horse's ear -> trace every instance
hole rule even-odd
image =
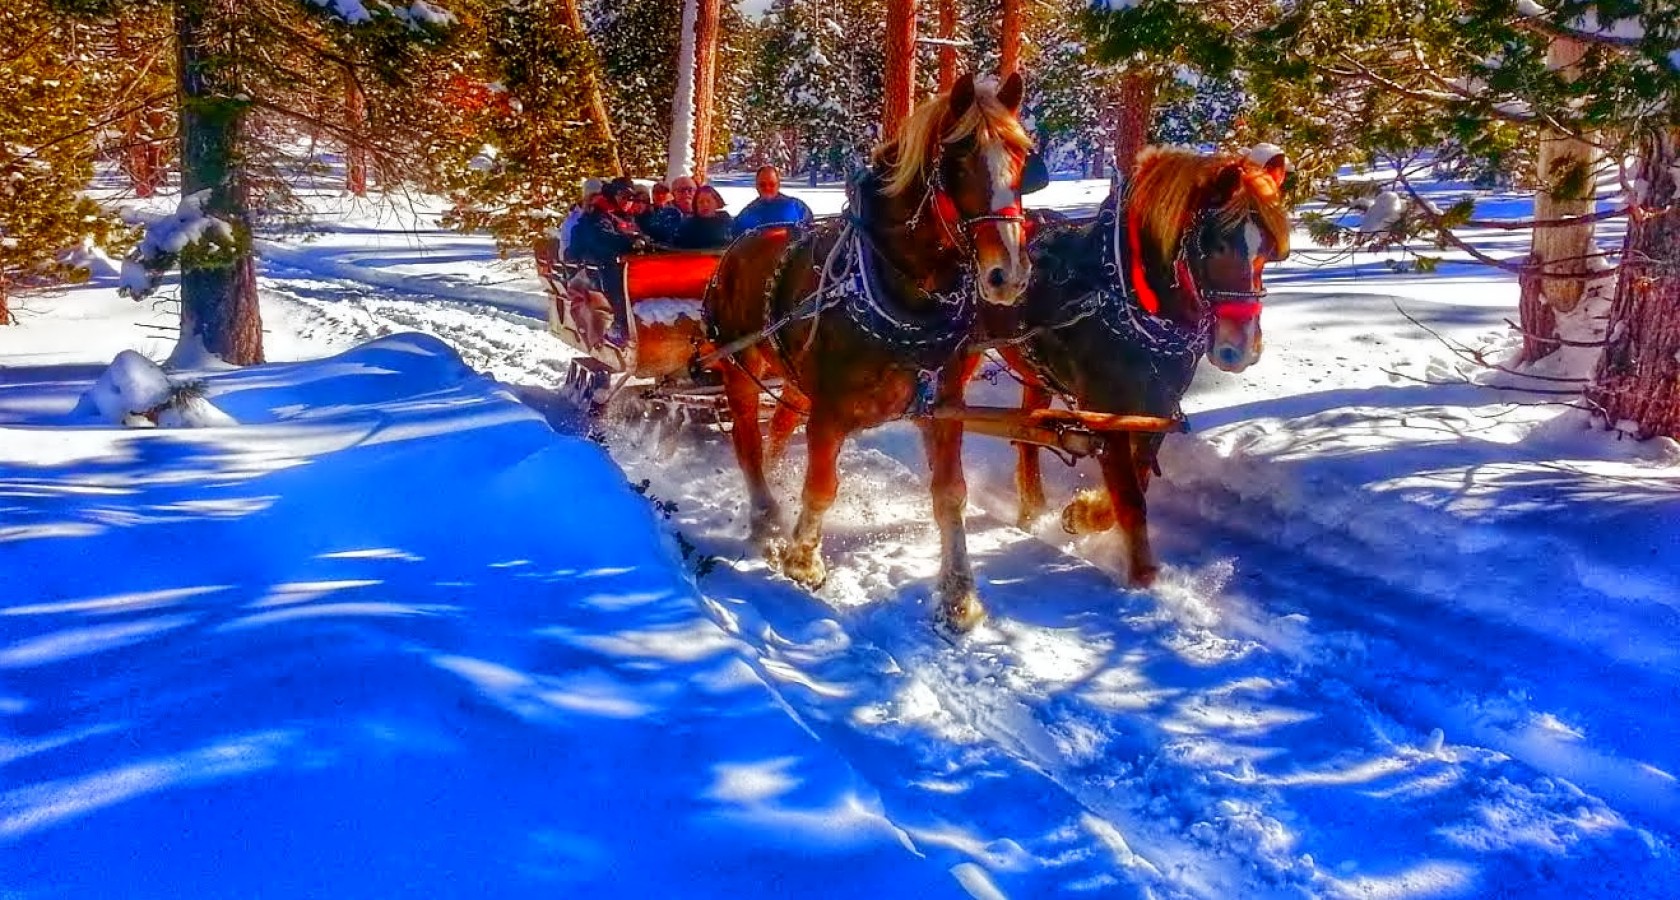
[[[1243,183],[1243,167],[1241,162],[1234,162],[1221,167],[1211,183],[1204,205],[1210,207],[1224,207],[1241,190]]]
[[[1018,113],[1023,99],[1024,91],[1024,84],[1019,72],[1012,72],[996,95],[1000,103],[1013,114]]]
[[[948,107],[948,115],[953,119],[957,119],[966,114],[974,102],[975,98],[975,88],[973,74],[965,74],[958,78],[950,92]]]

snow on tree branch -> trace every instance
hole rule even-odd
[[[442,29],[453,25],[456,20],[452,14],[425,0],[413,0],[406,6],[384,2],[384,0],[371,0],[373,11],[361,0],[305,0],[311,5],[322,8],[344,20],[347,24],[356,25],[372,22],[376,15],[390,16],[405,23],[412,29]]]
[[[137,300],[143,299],[157,290],[163,276],[189,248],[199,245],[209,248],[232,249],[236,247],[236,233],[229,222],[206,213],[203,208],[211,193],[208,188],[182,198],[175,213],[147,222],[144,236],[139,244],[124,260],[120,280],[120,292]]]

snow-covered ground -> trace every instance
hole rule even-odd
[[[992,620],[952,644],[928,627],[937,551],[914,428],[888,425],[850,446],[828,543],[832,577],[815,598],[772,574],[746,548],[740,479],[721,436],[694,429],[673,447],[632,425],[609,427],[603,454],[554,392],[570,352],[542,330],[542,297],[524,261],[497,259],[486,240],[427,229],[414,212],[325,199],[318,233],[265,243],[264,309],[270,358],[307,361],[204,376],[208,398],[242,424],[211,429],[120,430],[77,414],[75,401],[120,349],[168,355],[170,311],[116,299],[112,281],[24,303],[23,324],[0,338],[0,890],[17,896],[790,895],[1513,897],[1662,897],[1680,894],[1680,724],[1668,710],[1680,691],[1680,468],[1673,444],[1619,442],[1549,395],[1496,388],[1540,383],[1477,369],[1405,316],[1496,359],[1510,350],[1515,284],[1449,258],[1438,275],[1396,274],[1380,259],[1301,252],[1270,277],[1265,359],[1240,377],[1205,369],[1186,403],[1196,432],[1170,441],[1151,500],[1163,582],[1147,593],[1118,588],[1113,541],[1015,529],[1008,446],[970,438],[971,544]],[[1101,200],[1105,182],[1057,182],[1038,202],[1078,211]],[[722,562],[697,580],[663,527]],[[1054,503],[1093,477],[1049,463]],[[839,205],[838,187],[791,188],[821,213]],[[1522,235],[1476,234],[1489,252],[1522,253]],[[1523,198],[1488,197],[1484,217],[1520,215]],[[794,459],[777,477],[791,503],[802,466]],[[1007,378],[974,396],[1009,402]],[[1546,374],[1579,374],[1572,358]]]

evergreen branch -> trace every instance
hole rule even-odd
[[[1530,105],[1530,119],[1504,119],[1519,124],[1542,123],[1550,130],[1569,139],[1591,146],[1609,157],[1619,152],[1619,147],[1601,142],[1591,133],[1584,132],[1569,126],[1549,113],[1534,110]],[[1418,60],[1421,73],[1442,88],[1457,96],[1461,103],[1485,105],[1494,113],[1501,114],[1498,104],[1489,102],[1487,98],[1480,96],[1444,77],[1428,64]]]
[[[1529,272],[1527,267],[1497,259],[1474,247],[1457,236],[1444,222],[1442,216],[1436,213],[1428,202],[1418,194],[1404,174],[1400,172],[1396,180],[1409,196],[1413,204],[1445,240],[1480,262],[1515,275],[1521,276]]]
[[[1481,351],[1450,340],[1435,330],[1424,324],[1403,309],[1396,299],[1393,304],[1398,312],[1409,322],[1428,333],[1455,355],[1479,366],[1509,374],[1541,381],[1569,383],[1581,383],[1590,380],[1586,378],[1539,375],[1517,371],[1496,363],[1489,362]]]
[[[269,15],[258,6],[254,11],[257,17],[266,25],[285,36],[291,38],[300,49],[345,67],[354,68],[361,64],[339,53],[322,43],[318,36],[306,34],[290,24],[277,19]]]
[[[1517,323],[1508,318],[1504,320],[1511,328],[1522,336],[1548,342],[1567,346],[1588,348],[1608,346],[1609,340],[1593,341],[1577,341],[1555,336],[1538,335],[1523,328]]]
[[[1521,125],[1544,124],[1560,133],[1573,136],[1575,132],[1548,114],[1533,111],[1525,115],[1509,111],[1494,103],[1457,91],[1449,92],[1407,87],[1374,71],[1344,51],[1338,54],[1352,69],[1339,69],[1328,65],[1315,64],[1325,72],[1340,78],[1361,80],[1407,99],[1435,106],[1449,106],[1472,103],[1478,107],[1477,111],[1499,120]]]
[[[1464,227],[1512,231],[1536,228],[1568,228],[1626,216],[1631,213],[1631,208],[1623,206],[1588,214],[1541,220],[1529,220],[1507,221],[1469,219],[1465,221]]]
[[[1612,48],[1627,52],[1637,51],[1641,45],[1641,40],[1637,38],[1626,38],[1594,32],[1586,32],[1564,26],[1543,18],[1528,16],[1519,16],[1513,23],[1516,28],[1535,34],[1550,40],[1560,38]]]
[[[40,46],[46,42],[53,32],[52,28],[43,28],[30,35],[30,39],[26,41],[12,53],[0,58],[0,65],[9,65],[21,59],[30,54]]]
[[[159,101],[172,95],[173,91],[161,91],[148,96],[138,103],[121,109],[115,113],[94,121],[35,146],[27,153],[22,154],[0,164],[0,167],[8,167],[39,157],[42,151],[90,132],[95,132],[133,113],[144,109]]]

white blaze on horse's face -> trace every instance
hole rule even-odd
[[[1020,198],[1018,187],[1023,160],[1004,146],[1000,144],[988,147],[983,156],[990,188],[990,214],[1001,217],[988,220],[974,229],[975,254],[980,296],[984,301],[999,305],[1012,305],[1020,302],[1031,276],[1031,264],[1026,249],[1024,221],[1021,217]]]
[[[1251,304],[1221,304],[1216,307],[1213,330],[1206,356],[1215,367],[1230,373],[1240,373],[1259,360],[1263,347],[1258,302]],[[1242,290],[1262,291],[1261,270],[1266,260],[1264,232],[1251,220],[1246,222],[1241,233],[1241,248],[1233,247],[1233,261],[1241,260],[1241,272],[1233,272],[1229,282],[1207,285],[1213,289],[1235,290],[1240,283]],[[1216,278],[1215,282],[1224,282],[1226,278]]]

